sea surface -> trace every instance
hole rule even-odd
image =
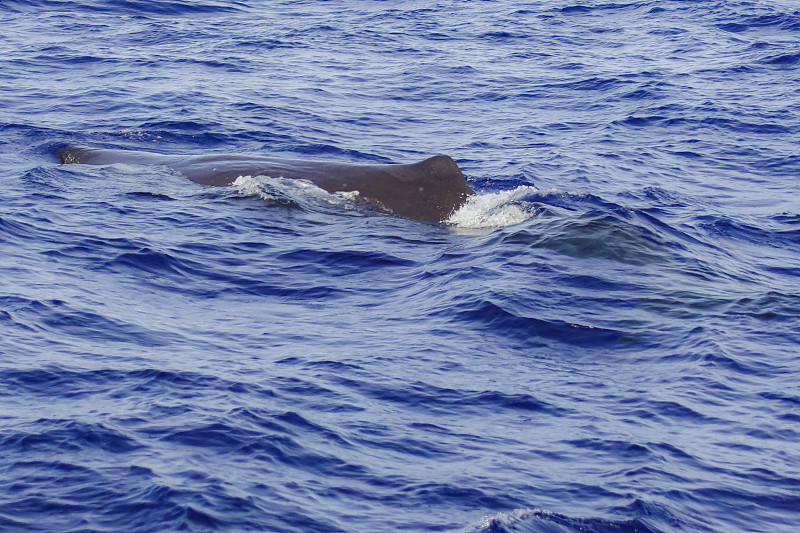
[[[800,524],[800,6],[789,0],[298,1],[220,0],[0,0],[0,531],[7,532],[575,532],[796,532]],[[295,180],[243,175],[232,187],[203,187],[164,167],[59,165],[53,151],[64,144],[182,154],[254,154],[358,164],[415,162],[440,152],[454,157],[478,195],[445,221],[431,224],[399,218]]]

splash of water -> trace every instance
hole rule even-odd
[[[456,227],[469,229],[499,227],[503,227],[518,224],[529,219],[536,215],[534,207],[522,200],[540,192],[537,188],[532,186],[520,186],[511,190],[477,194],[469,198],[467,202],[450,216],[445,222]]]

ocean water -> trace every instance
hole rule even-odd
[[[788,0],[574,0],[512,1],[0,0],[0,531],[63,532],[249,531],[254,532],[795,532],[800,522],[800,5]],[[60,165],[52,152],[65,143],[176,154],[245,153],[352,163],[409,163],[442,152],[454,157],[478,195],[446,221],[431,225],[376,212],[302,182],[244,175],[231,187],[205,188],[163,167]]]

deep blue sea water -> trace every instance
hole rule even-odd
[[[800,523],[800,5],[790,0],[640,0],[450,1],[0,0],[0,531],[67,532],[257,531],[262,532],[795,532]],[[163,167],[59,165],[52,151],[65,143],[176,154],[245,153],[352,163],[409,163],[443,152],[455,158],[479,196],[443,224],[426,224],[378,213],[300,182],[248,176],[225,188],[204,188]]]

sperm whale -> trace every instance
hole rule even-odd
[[[329,192],[358,192],[359,197],[380,209],[389,211],[399,216],[425,222],[436,222],[444,220],[462,205],[474,192],[467,184],[461,171],[453,159],[445,155],[437,155],[416,163],[402,164],[365,165],[273,158],[254,155],[220,154],[197,156],[170,155],[139,151],[111,149],[97,149],[65,145],[55,152],[63,164],[109,165],[119,163],[150,165],[164,165],[184,175],[192,181],[209,186],[224,186],[232,184],[238,177],[264,175],[294,179],[304,179]]]

